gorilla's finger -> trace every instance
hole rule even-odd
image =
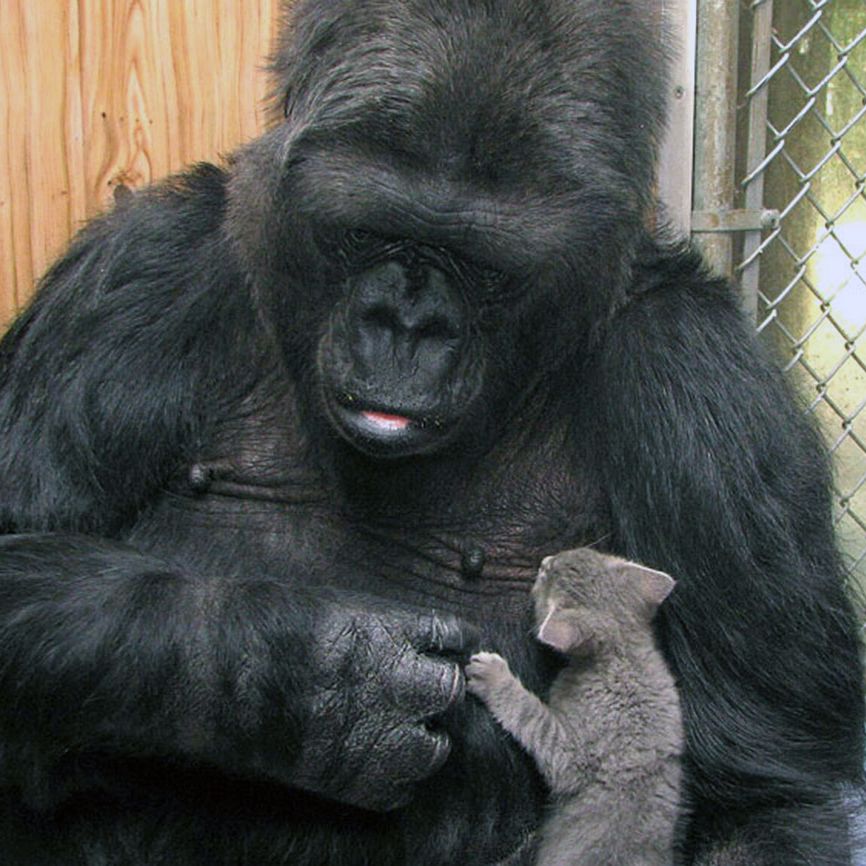
[[[377,780],[372,787],[366,787],[363,793],[363,806],[374,811],[388,812],[404,807],[412,800],[417,784],[437,772],[443,767],[451,752],[451,739],[445,732],[431,731],[421,725],[395,727],[378,745],[389,754],[399,755],[399,760],[389,766],[388,773]]]
[[[480,638],[478,630],[468,623],[452,615],[429,614],[419,618],[415,634],[408,636],[412,644],[419,652],[459,656],[470,653],[478,645]]]
[[[397,704],[406,708],[413,718],[417,720],[431,719],[446,712],[463,701],[465,694],[465,678],[461,665],[455,662],[445,661],[427,656],[419,655],[395,671],[394,693]]]

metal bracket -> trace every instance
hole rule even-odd
[[[733,209],[725,211],[693,211],[691,215],[691,232],[696,233],[727,233],[761,231],[778,227],[780,216],[779,211],[767,209],[760,210],[742,209]]]

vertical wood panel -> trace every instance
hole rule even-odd
[[[198,160],[217,160],[264,128],[267,83],[264,67],[278,15],[278,0],[0,0],[0,330],[27,300],[36,280],[86,219],[111,205],[116,185],[142,186]]]

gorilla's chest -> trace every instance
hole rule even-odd
[[[204,576],[278,579],[310,586],[327,583],[408,604],[448,611],[470,619],[514,621],[525,613],[528,592],[542,557],[564,548],[597,541],[607,533],[600,494],[572,456],[548,450],[524,452],[490,467],[474,466],[471,472],[443,466],[441,474],[404,467],[380,485],[378,478],[354,479],[351,485],[296,466],[263,477],[257,470],[208,470],[209,480],[195,489],[184,485],[162,499],[134,530],[136,542]]]
[[[135,527],[133,541],[207,580],[277,580],[303,587],[307,598],[317,585],[336,586],[419,609],[453,613],[477,626],[481,646],[502,652],[528,687],[541,692],[553,674],[553,664],[531,637],[529,591],[543,556],[563,548],[600,540],[608,531],[601,494],[580,460],[551,440],[536,447],[509,450],[509,456],[460,465],[368,466],[357,474],[312,471],[309,462],[284,459],[276,452],[247,461],[232,455],[192,466]],[[389,843],[411,852],[423,850],[427,859],[383,859],[382,850],[366,859],[358,854],[357,828],[307,804],[301,824],[288,822],[274,838],[274,851],[291,851],[320,825],[326,828],[337,862],[450,862],[497,863],[521,845],[538,820],[546,792],[531,760],[476,701],[467,700],[443,722],[452,738],[452,756],[444,768],[421,786],[410,808],[387,817]],[[300,865],[318,863],[320,859],[289,858]]]

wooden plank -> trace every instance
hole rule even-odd
[[[267,80],[264,68],[278,16],[278,0],[4,0],[0,4],[0,330],[27,300],[37,279],[85,220],[111,205],[117,185],[142,186],[198,160],[217,160],[264,129]]]
[[[67,108],[70,88],[65,76],[66,40],[70,18],[69,6],[26,2],[0,3],[0,94],[0,153],[3,160],[0,184],[0,238],[3,244],[0,295],[0,324],[5,323],[27,295],[35,275],[64,244],[81,209],[80,204],[71,202],[69,177],[82,169],[72,147],[70,154],[65,153]]]

